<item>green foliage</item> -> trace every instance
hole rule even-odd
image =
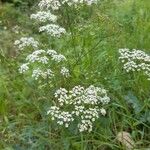
[[[126,47],[133,49],[134,48],[143,50],[150,54],[150,37],[148,33],[150,26],[149,21],[150,17],[149,12],[150,7],[149,0],[125,0],[121,1],[117,0],[102,0],[98,5],[91,8],[86,7],[78,9],[77,11],[67,10],[72,13],[62,12],[62,19],[58,22],[70,32],[73,32],[72,36],[68,35],[67,37],[55,40],[37,32],[36,26],[38,25],[29,20],[28,13],[24,13],[10,4],[7,4],[0,7],[0,36],[0,113],[0,149],[9,150],[43,150],[47,149],[62,150],[121,150],[125,149],[116,141],[116,135],[121,131],[125,131],[130,132],[136,143],[136,147],[141,150],[150,146],[150,139],[149,135],[150,131],[150,83],[142,74],[133,74],[124,72],[118,58],[118,49]],[[70,88],[79,84],[87,86],[90,84],[98,85],[102,85],[107,89],[112,101],[109,107],[107,116],[102,118],[96,122],[93,133],[86,133],[79,135],[74,127],[68,130],[53,123],[46,114],[46,111],[51,104],[53,98],[53,94],[56,89],[45,86],[44,89],[37,83],[31,79],[19,74],[18,69],[19,63],[25,58],[19,58],[16,54],[12,43],[21,36],[27,35],[37,37],[44,43],[46,41],[48,46],[57,48],[62,50],[60,51],[67,56],[69,66],[73,76],[67,81],[62,81],[61,85]],[[17,6],[23,7],[29,5],[33,5],[32,1],[18,0],[12,2]],[[14,32],[12,29],[15,25],[19,26],[19,34]],[[73,24],[67,24],[70,18]]]
[[[34,5],[37,1],[35,0],[30,1],[32,0],[2,0],[3,3],[10,3],[16,7],[20,7],[22,9],[26,9]]]

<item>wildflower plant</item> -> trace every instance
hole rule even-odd
[[[58,125],[63,125],[67,128],[71,124],[77,122],[77,127],[80,132],[86,131],[91,132],[93,128],[93,124],[101,115],[105,116],[106,114],[105,106],[111,101],[107,94],[106,90],[100,87],[95,87],[94,85],[90,85],[87,89],[79,85],[73,88],[69,91],[64,88],[58,89],[55,93],[55,105],[52,105],[47,112],[51,117],[51,119],[56,121]],[[66,66],[66,62],[67,60],[65,56],[50,48],[46,50],[40,48],[40,42],[38,42],[32,38],[23,37],[19,40],[15,41],[15,45],[22,50],[26,47],[33,47],[33,51],[25,57],[25,62],[20,66],[19,71],[22,75],[27,72],[31,73],[31,75],[35,80],[50,79],[55,78],[55,76],[59,74],[65,78],[71,77],[69,70]],[[58,17],[50,12],[56,13],[54,12],[58,10],[64,5],[73,6],[77,6],[77,4],[85,4],[90,5],[97,2],[96,0],[65,0],[61,1],[53,0],[43,0],[39,2],[40,11],[35,14],[31,14],[31,19],[38,20],[36,21],[40,22],[39,32],[46,32],[50,36],[54,38],[61,38],[61,36],[67,34],[66,29],[58,25],[57,22]]]
[[[68,128],[70,124],[74,123],[74,125],[76,121],[78,122],[77,127],[80,133],[81,132],[86,131],[91,132],[93,128],[93,124],[101,115],[105,116],[106,114],[105,105],[109,103],[110,99],[107,94],[106,90],[100,87],[96,87],[92,85],[87,88],[81,87],[83,86],[78,85],[73,88],[69,91],[64,88],[59,88],[55,93],[56,102],[55,100],[56,105],[50,107],[50,108],[47,113],[51,116],[51,119],[56,121],[58,125],[63,125],[67,128]]]
[[[150,55],[146,54],[144,51],[134,49],[131,51],[128,49],[119,49],[120,58],[119,56],[119,58],[123,64],[123,68],[128,72],[141,72],[145,74],[147,77],[149,81],[150,79]]]
[[[87,149],[91,150],[98,149],[131,149],[133,148],[144,149],[149,147],[150,101],[150,82],[146,80],[149,61],[149,51],[122,49],[119,50],[120,58],[116,57],[116,48],[120,45],[126,45],[149,48],[149,40],[147,32],[149,27],[148,1],[121,1],[117,0],[113,1],[95,0],[40,0],[38,9],[35,5],[33,9],[40,10],[31,14],[30,20],[26,19],[31,11],[23,8],[16,7],[10,4],[3,4],[0,8],[1,15],[0,18],[0,34],[2,38],[0,40],[0,74],[1,78],[0,83],[0,134],[3,140],[0,140],[0,149],[12,149],[12,147],[20,149],[52,149],[56,150],[69,149]],[[21,38],[15,42],[15,47],[12,47],[12,42],[16,36]],[[127,140],[130,142],[129,146],[123,141]],[[122,68],[118,65],[118,58]],[[129,74],[129,78],[125,76]],[[126,75],[123,72],[127,71]],[[129,133],[128,135],[123,133]]]
[[[61,75],[66,78],[70,76],[69,70],[68,70],[64,64],[66,61],[67,60],[65,56],[59,53],[52,49],[46,49],[48,50],[40,49],[41,44],[32,37],[23,37],[19,40],[16,40],[14,44],[19,50],[23,51],[23,49],[30,48],[28,47],[33,48],[32,52],[26,56],[25,61],[26,62],[22,64],[19,69],[19,72],[22,74],[26,73],[27,71],[31,73],[31,75],[35,80],[42,79],[51,79],[57,75]],[[57,18],[57,16],[53,14],[48,10],[49,11],[43,11],[41,10],[35,14],[32,14],[30,18],[35,20],[41,23],[45,23],[49,22],[48,24],[44,25],[43,25],[39,28],[39,32],[44,32],[44,31],[50,35],[51,37],[60,38],[62,34],[66,34],[66,30],[62,27],[56,24]]]
[[[19,73],[24,73],[31,70],[29,69],[32,68],[32,75],[36,80],[40,78],[40,77],[45,78],[50,78],[54,77],[54,70],[57,70],[58,66],[52,64],[56,63],[61,64],[61,65],[58,65],[60,70],[60,74],[65,77],[69,77],[70,75],[69,71],[64,64],[64,66],[63,67],[61,63],[66,61],[66,57],[64,55],[60,54],[54,50],[51,50],[51,48],[48,48],[48,50],[44,50],[40,48],[40,42],[36,41],[33,37],[23,37],[19,40],[16,40],[14,44],[14,45],[18,47],[19,50],[22,50],[26,48],[33,48],[34,51],[27,56],[25,57],[26,62],[21,65],[19,69]],[[68,0],[59,1],[55,0],[41,0],[38,5],[40,9],[41,10],[36,13],[31,15],[30,18],[35,20],[40,23],[39,32],[45,32],[50,36],[54,38],[61,38],[61,36],[67,34],[67,33],[66,29],[62,27],[57,23],[58,17],[58,12],[56,13],[59,9],[65,5],[70,6],[74,6],[80,4],[85,4],[90,5],[97,2],[97,0],[72,0],[74,1]],[[54,69],[51,68],[51,63],[52,65]]]

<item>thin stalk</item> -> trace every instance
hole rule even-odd
[[[82,132],[81,135],[81,150],[84,150],[84,138]]]

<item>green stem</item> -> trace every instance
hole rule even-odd
[[[81,135],[81,150],[84,150],[84,138],[82,132]]]

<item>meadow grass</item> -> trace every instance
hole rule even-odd
[[[121,150],[126,149],[117,139],[117,133],[124,131],[130,133],[135,143],[135,149],[143,150],[150,147],[150,83],[143,74],[137,73],[126,73],[123,69],[118,57],[119,57],[118,48],[141,49],[150,55],[150,38],[149,34],[150,26],[150,16],[149,11],[150,9],[149,0],[128,0],[124,1],[114,0],[102,0],[99,4],[90,8],[86,7],[70,13],[66,11],[62,11],[62,18],[58,22],[73,34],[58,39],[54,39],[38,33],[36,28],[38,25],[29,19],[29,12],[33,12],[37,8],[33,8],[23,13],[9,4],[0,6],[0,17],[1,21],[0,26],[0,102],[0,150],[89,150]],[[47,116],[46,112],[50,106],[53,99],[53,95],[55,91],[59,86],[63,86],[69,89],[79,84],[85,86],[93,85],[106,87],[111,101],[107,107],[107,115],[97,120],[91,133],[78,133],[74,127],[67,129],[56,124]],[[68,60],[68,64],[72,77],[67,80],[59,81],[59,78],[56,78],[57,83],[53,88],[45,82],[42,86],[29,77],[18,74],[18,67],[24,58],[17,55],[16,50],[13,44],[16,39],[27,35],[31,35],[40,39],[44,43],[45,41],[48,45],[43,45],[43,49],[49,46],[57,49],[61,49],[61,53],[65,54]],[[19,33],[15,33],[12,28],[19,25]]]

